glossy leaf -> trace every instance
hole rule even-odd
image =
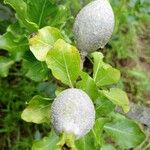
[[[71,45],[66,43],[65,41],[60,39],[54,44],[54,48],[48,52],[47,59],[46,57],[46,62],[48,66],[52,71],[52,73],[56,79],[60,80],[65,84],[70,85],[68,86],[73,87],[74,84],[79,75],[80,71],[80,55],[77,49]]]
[[[102,53],[98,52],[94,52],[92,55],[94,59],[94,66],[93,77],[95,82],[98,87],[108,85],[114,84],[118,82],[120,78],[120,71],[107,64],[103,62],[103,57]]]
[[[8,75],[9,71],[9,70],[11,66],[14,62],[14,61],[10,59],[3,56],[0,56],[0,76],[2,77],[6,77]]]
[[[25,76],[35,81],[43,81],[47,79],[48,77],[49,71],[46,64],[43,62],[39,62],[39,61],[35,59],[33,55],[29,53],[29,50],[25,55],[23,61],[23,69],[25,73]]]
[[[96,100],[99,95],[98,90],[94,81],[87,73],[83,72],[82,71],[81,75],[80,75],[82,80],[78,82],[76,86],[84,91],[90,96],[93,101]]]
[[[31,122],[39,124],[42,123],[50,123],[50,100],[37,95],[38,96],[34,96],[29,103],[27,107],[23,112],[21,116],[21,118],[27,122]]]
[[[30,49],[36,58],[40,61],[45,61],[47,53],[48,53],[48,51],[52,49],[54,44],[58,39],[63,38],[59,30],[55,28],[48,26],[46,27],[45,27],[39,30],[37,34],[31,38],[29,39],[29,43]]]
[[[59,137],[52,131],[51,131],[48,136],[49,137],[44,137],[43,139],[39,140],[38,140],[33,143],[32,150],[56,150],[57,148],[57,144],[59,141]]]
[[[106,91],[104,90],[102,91],[105,96],[116,105],[121,106],[124,112],[127,113],[129,111],[130,107],[129,106],[129,102],[128,97],[126,93],[120,89],[116,88],[111,88],[110,91]]]
[[[141,144],[144,140],[145,139],[145,135],[141,130],[139,126],[133,121],[125,118],[120,118],[122,119],[117,119],[113,121],[110,123],[105,124],[104,129],[109,136],[111,136],[114,141],[123,149],[128,149],[136,147]]]

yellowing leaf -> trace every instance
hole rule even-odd
[[[40,61],[45,61],[47,53],[48,53],[48,51],[52,49],[54,44],[58,39],[62,38],[62,36],[59,30],[55,28],[48,26],[43,28],[38,31],[37,35],[36,35],[29,39],[29,43],[30,49],[36,58]]]
[[[23,112],[21,116],[21,118],[27,122],[31,122],[39,124],[42,123],[47,122],[45,123],[50,123],[50,101],[40,96],[36,96],[34,97],[33,97],[31,101],[29,103],[27,107]]]
[[[65,84],[70,85],[68,86],[73,87],[74,82],[75,82],[79,75],[80,71],[80,55],[77,49],[71,45],[66,43],[64,40],[59,39],[55,44],[53,49],[49,51],[47,56],[46,58],[46,62],[48,66],[52,71],[53,76]]]

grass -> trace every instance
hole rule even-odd
[[[8,77],[4,79],[0,79],[0,102],[1,100],[0,107],[0,144],[1,150],[9,150],[7,149],[15,150],[19,149],[23,150],[27,150],[31,148],[32,142],[35,139],[37,139],[48,132],[48,127],[44,127],[41,125],[37,125],[25,122],[20,118],[22,110],[26,107],[26,103],[35,95],[40,94],[44,94],[39,91],[39,84],[29,80],[22,74],[21,70],[17,69],[16,64],[11,70]]]

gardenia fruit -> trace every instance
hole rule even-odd
[[[81,90],[72,88],[68,89],[59,94],[55,99],[52,105],[51,112],[51,122],[53,127],[56,132],[56,133],[60,134],[64,132],[69,134],[73,134],[75,137],[77,139],[87,134],[92,128],[94,124],[95,120],[95,111],[94,106],[91,100],[87,94]]]
[[[89,53],[98,50],[99,48],[103,48],[108,42],[112,34],[114,27],[115,20],[114,18],[114,14],[110,4],[108,0],[96,0],[90,3],[81,10],[77,16],[74,25],[74,34],[79,50],[83,53]]]

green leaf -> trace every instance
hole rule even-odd
[[[104,145],[103,145],[100,150],[116,150],[112,145],[108,144]]]
[[[78,89],[79,88],[82,89],[84,91],[90,96],[93,101],[96,100],[99,95],[98,90],[94,81],[87,73],[83,72],[82,71],[81,75],[80,75],[82,80],[76,83],[78,84],[76,85]]]
[[[51,25],[60,27],[61,24],[62,26],[67,19],[68,17],[68,10],[63,6],[58,6],[58,4],[54,4],[49,0],[38,0],[38,2],[35,0],[25,0],[27,1],[19,0],[5,0],[5,3],[8,4],[13,7],[16,12],[16,15],[19,20],[30,32],[34,32],[38,30],[38,29],[50,24]]]
[[[49,17],[48,23],[50,26],[57,27],[62,29],[62,26],[63,28],[65,24],[68,24],[69,25],[68,21],[72,19],[73,21],[73,17],[70,15],[72,15],[70,11],[71,10],[67,8],[70,7],[66,5],[71,2],[66,2],[66,4],[60,5],[56,4],[55,7],[53,5],[52,14],[50,18]],[[70,30],[69,27],[68,29]]]
[[[7,32],[5,34],[1,35],[0,36],[0,49],[2,49],[6,50],[10,52],[9,54],[13,60],[19,61],[22,57],[22,56],[27,49],[28,51],[28,42],[25,32],[25,30],[19,27],[18,23],[14,23],[16,24],[11,25],[7,28]]]
[[[103,61],[103,57],[102,53],[98,52],[94,52],[92,55],[92,56],[94,59],[94,66],[93,77],[95,82],[98,87],[107,85],[114,84],[118,82],[120,78],[120,71],[107,64],[106,65]]]
[[[104,126],[109,120],[110,119],[104,118],[98,118],[95,123],[94,127],[93,127],[92,131],[95,141],[95,146],[98,147],[102,145],[103,141],[102,134]]]
[[[76,141],[76,143],[75,143],[78,150],[89,150],[100,149],[100,147],[103,141],[102,134],[103,128],[106,122],[107,124],[108,120],[107,118],[100,118],[98,119],[97,119],[93,128],[89,133],[82,138]]]
[[[98,77],[96,78],[96,82],[97,86],[103,86],[117,83],[118,82],[120,78],[120,74],[119,70],[116,69],[111,67],[111,66],[106,65],[104,66],[99,70]]]
[[[66,89],[64,88],[66,87],[57,87],[56,91],[55,92],[56,97],[57,96]]]
[[[3,56],[0,56],[0,76],[3,77],[7,77],[7,76],[9,72],[9,70],[11,66],[14,62],[14,61],[10,59]]]
[[[0,22],[0,34],[7,32],[6,31],[6,27],[8,27],[8,26],[16,21],[13,15],[11,14],[13,14],[12,10],[8,7],[3,5],[3,0],[0,0],[0,17],[1,15]]]
[[[50,123],[50,105],[51,107],[50,99],[44,98],[40,96],[36,95],[38,96],[34,96],[29,103],[27,107],[23,112],[21,116],[21,118],[27,122],[31,122],[39,124],[42,123]]]
[[[93,135],[91,131],[90,133],[89,133],[82,138],[76,141],[75,140],[75,144],[77,148],[77,150],[94,150],[95,148],[95,138],[94,140]]]
[[[127,113],[129,110],[130,109],[128,97],[126,93],[120,89],[116,88],[111,88],[110,91],[106,91],[104,90],[102,91],[105,96],[116,105],[121,106],[124,112]]]
[[[57,84],[53,82],[53,79],[52,81],[40,82],[37,87],[38,92],[40,92],[41,94],[41,92],[47,96],[50,97],[56,97],[55,92],[57,88]]]
[[[47,79],[48,77],[49,71],[46,64],[43,62],[39,62],[39,61],[35,59],[33,55],[29,53],[30,51],[24,56],[23,65],[23,69],[25,73],[25,76],[33,80],[38,82],[39,81],[43,81]]]
[[[38,140],[33,143],[32,150],[56,150],[57,146],[56,146],[59,140],[59,138],[52,130],[49,135],[47,136],[49,137],[45,137],[41,140]]]
[[[16,15],[20,22],[31,32],[36,31],[38,28],[38,26],[34,23],[31,21],[30,20],[28,16],[27,9],[27,4],[22,0],[4,0],[4,3],[7,4],[8,4],[13,7],[14,10],[16,11],[17,15]]]
[[[11,32],[7,32],[3,35],[0,35],[0,49],[4,49],[12,53],[15,52],[17,53],[18,51],[22,52],[20,51],[25,51],[28,47],[27,39],[25,38],[23,38],[18,41],[18,40],[15,35],[14,36]]]
[[[66,43],[65,41],[60,39],[54,44],[54,48],[48,52],[47,59],[46,57],[46,62],[48,66],[52,71],[52,73],[57,79],[62,81],[65,84],[70,85],[68,86],[73,87],[74,82],[75,82],[79,75],[80,71],[80,55],[77,49],[71,45]]]
[[[30,49],[36,58],[40,61],[45,61],[47,53],[48,53],[48,51],[52,49],[54,44],[58,39],[63,38],[59,30],[55,28],[48,26],[43,28],[38,31],[37,35],[36,35],[29,39],[29,43]]]
[[[102,97],[98,97],[96,101],[96,116],[97,118],[102,117],[108,116],[115,108],[115,105],[109,100],[105,97],[103,96],[104,97],[100,96]]]
[[[104,129],[109,136],[111,136],[114,141],[123,149],[128,149],[136,147],[142,143],[145,139],[146,136],[145,135],[141,130],[139,126],[133,121],[122,117],[121,119],[115,119],[110,123],[105,124]]]
[[[92,56],[94,59],[94,64],[93,73],[94,81],[97,76],[97,74],[99,70],[103,65],[104,64],[103,59],[104,57],[102,53],[100,52],[95,52],[91,54],[93,55]]]
[[[58,6],[54,4],[52,4],[50,0],[38,0],[38,3],[37,0],[27,0],[27,13],[31,21],[37,24],[39,28],[46,26],[48,21],[52,18],[53,18],[54,15],[57,14],[58,8]]]
[[[23,38],[25,38],[27,42],[27,37],[28,33],[27,33],[26,29],[20,26],[18,21],[16,22],[15,23],[8,26],[7,31],[8,32],[9,32],[16,37],[14,40],[14,41],[18,41]]]

